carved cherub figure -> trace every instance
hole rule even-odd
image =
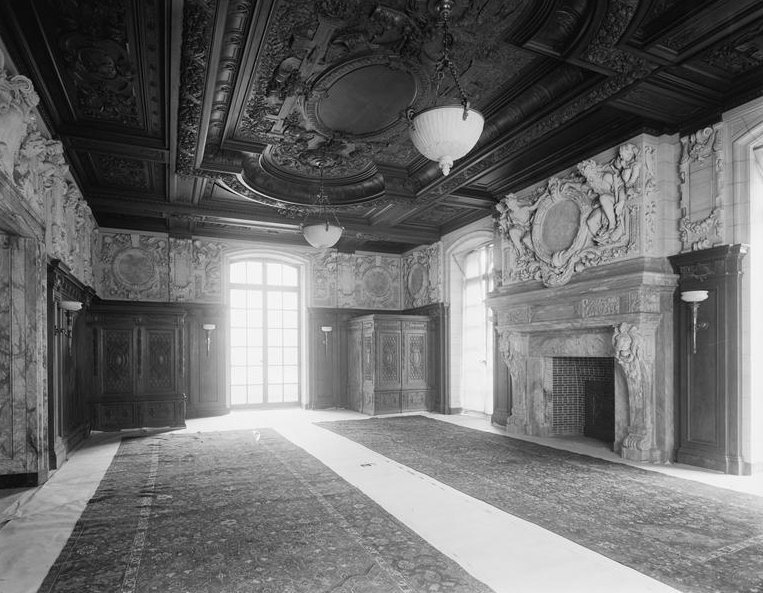
[[[534,213],[538,207],[538,202],[523,202],[513,194],[508,194],[496,206],[499,213],[499,226],[511,241],[520,259],[526,255],[527,251],[534,251],[531,238],[532,220]]]

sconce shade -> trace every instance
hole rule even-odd
[[[694,290],[692,291],[685,291],[681,292],[681,300],[688,303],[696,303],[704,301],[708,298],[708,290]]]
[[[329,248],[335,245],[339,240],[343,231],[343,227],[330,223],[327,219],[325,222],[303,225],[302,230],[303,236],[310,245],[316,248],[323,249]]]
[[[59,306],[62,310],[67,311],[77,311],[81,310],[82,306],[82,302],[66,300],[59,302]]]
[[[211,331],[216,329],[216,325],[214,324],[203,324],[202,327],[203,330],[207,331]]]
[[[455,160],[464,156],[475,146],[481,135],[484,125],[484,116],[479,112],[469,108],[464,119],[464,106],[458,105],[433,107],[423,110],[413,117],[410,133],[411,140],[418,151],[428,159],[438,162],[443,175],[448,175]]]

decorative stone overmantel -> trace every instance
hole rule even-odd
[[[677,279],[663,258],[638,258],[583,270],[563,286],[549,288],[538,282],[527,282],[499,287],[486,301],[495,313],[501,353],[509,369],[512,381],[512,407],[507,423],[507,431],[523,434],[549,435],[551,423],[551,389],[546,368],[556,356],[581,356],[614,357],[617,362],[615,394],[615,449],[625,458],[638,461],[664,462],[671,458],[673,446],[673,397],[672,374],[673,340],[671,327],[673,300]]]

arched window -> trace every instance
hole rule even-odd
[[[457,255],[463,276],[462,323],[462,404],[464,409],[488,414],[492,414],[493,406],[492,380],[493,370],[493,338],[488,309],[485,305],[485,298],[493,288],[493,244],[489,243]]]
[[[298,404],[301,396],[300,368],[301,358],[300,346],[301,314],[299,270],[295,265],[264,258],[234,261],[229,266],[230,309],[230,385],[232,406],[245,406],[273,404]]]

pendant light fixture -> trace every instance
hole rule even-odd
[[[449,56],[449,48],[450,38],[448,25],[453,6],[453,0],[439,0],[436,9],[442,17],[443,36],[442,41],[442,54],[436,62],[436,83],[435,102],[439,92],[439,88],[447,70],[451,73],[461,97],[460,105],[433,106],[423,110],[416,114],[408,113],[410,137],[417,150],[428,159],[438,162],[443,175],[448,175],[455,160],[464,156],[475,146],[483,130],[484,118],[480,112],[473,110],[459,81],[455,67]]]
[[[319,162],[320,179],[319,192],[316,197],[312,210],[308,210],[301,226],[302,233],[307,242],[312,246],[319,249],[326,249],[334,246],[339,240],[344,230],[330,206],[330,202],[324,190],[323,179],[323,162]]]

